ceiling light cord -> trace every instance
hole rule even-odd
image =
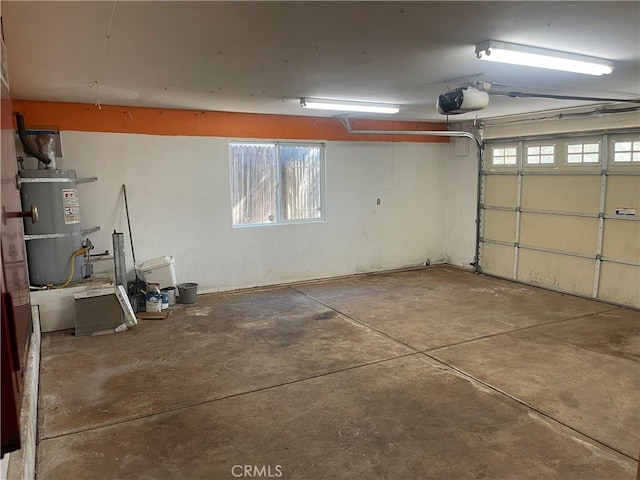
[[[117,1],[114,0],[111,14],[105,35],[105,39],[101,56],[99,68],[99,77],[102,72],[102,69],[106,55],[108,47],[109,42],[111,37],[111,31],[116,10],[117,5]]]
[[[101,101],[100,88],[98,80],[93,80],[95,81],[90,82],[88,86],[91,88],[95,86],[96,88],[96,102],[93,104],[98,107],[99,110],[101,110]]]
[[[109,21],[106,31],[105,35],[105,39],[98,67],[98,73],[95,80],[89,83],[89,88],[96,87],[97,93],[97,100],[94,105],[98,107],[101,111],[100,80],[102,79],[102,75],[104,63],[109,43],[111,36],[111,31],[115,15],[117,4],[117,0],[115,0],[112,6],[112,10]]]

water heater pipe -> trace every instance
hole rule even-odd
[[[478,180],[477,189],[476,233],[476,237],[474,265],[474,271],[479,274],[480,244],[481,184],[482,154],[483,150],[482,145],[478,138],[470,132],[462,131],[450,131],[402,130],[357,130],[352,128],[348,117],[343,116],[339,117],[343,125],[349,134],[370,135],[394,135],[427,136],[459,137],[472,139],[477,151],[477,176]]]
[[[64,288],[68,286],[71,282],[73,278],[75,271],[75,258],[80,255],[83,255],[91,249],[88,247],[84,247],[72,253],[70,260],[70,273],[65,283],[58,285],[53,285],[52,288]]]
[[[24,121],[24,117],[18,112],[14,112],[16,119],[17,127],[18,131],[18,135],[23,146],[24,152],[28,155],[34,157],[38,160],[48,166],[51,162],[51,159],[47,156],[42,153],[36,148],[33,145],[27,135]]]

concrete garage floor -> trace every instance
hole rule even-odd
[[[39,479],[229,479],[238,478],[329,479],[635,479],[640,442],[640,313],[631,310],[481,276],[444,266],[247,291],[199,296],[196,305],[176,305],[167,321],[143,321],[133,331],[101,337],[73,337],[67,331],[43,335],[40,391],[38,471]]]

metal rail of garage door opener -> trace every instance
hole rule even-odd
[[[427,136],[459,137],[471,139],[476,147],[477,153],[477,170],[478,174],[477,191],[477,208],[475,224],[476,224],[475,243],[475,256],[473,264],[475,273],[479,273],[480,245],[480,228],[481,202],[480,196],[482,176],[482,168],[483,146],[477,137],[470,132],[462,131],[452,131],[444,130],[436,131],[414,130],[357,130],[352,128],[348,117],[344,116],[339,116],[341,122],[349,134],[376,135],[394,135]]]
[[[512,278],[491,274],[486,275],[510,280],[563,293],[568,293],[586,298],[593,298],[620,306],[628,307],[630,306],[598,298],[601,266],[602,262],[607,262],[640,267],[640,263],[618,258],[606,257],[602,255],[603,247],[604,219],[627,221],[640,221],[640,217],[627,217],[605,214],[607,176],[640,176],[640,171],[608,171],[608,158],[609,154],[608,139],[610,135],[623,134],[637,134],[640,130],[634,128],[621,130],[604,130],[596,132],[576,132],[571,134],[526,136],[495,138],[483,142],[483,148],[486,144],[514,142],[518,142],[517,170],[513,172],[488,172],[484,167],[484,158],[482,158],[479,170],[479,188],[478,243],[510,246],[514,248],[514,261]],[[526,209],[521,207],[522,177],[530,175],[553,176],[577,176],[596,175],[601,176],[599,213],[572,212],[541,209]],[[579,217],[598,218],[598,229],[596,255],[521,244],[519,240],[521,225],[521,213],[533,213]],[[523,171],[523,141],[554,140],[595,136],[602,136],[602,168],[600,172],[527,172]],[[517,279],[520,248],[524,249],[596,260],[593,288],[591,297],[551,286],[524,281]],[[517,176],[516,207],[503,207],[484,204],[484,188],[485,178],[492,175]],[[516,219],[515,242],[509,242],[486,239],[481,234],[484,227],[483,213],[487,210],[516,211]],[[478,249],[476,271],[480,272],[480,254]]]

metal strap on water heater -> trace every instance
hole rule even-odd
[[[70,183],[74,182],[78,184],[85,183],[93,182],[98,180],[98,177],[77,178],[43,178],[39,177],[33,178],[29,178],[19,177],[18,182],[19,184],[26,183]]]
[[[76,232],[62,233],[48,234],[26,235],[24,237],[25,241],[31,240],[63,238],[75,236],[84,236],[95,232],[100,230],[100,226],[96,226],[91,228]]]

